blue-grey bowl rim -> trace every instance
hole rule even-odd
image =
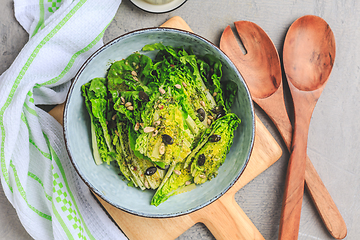
[[[70,160],[74,167],[77,173],[87,186],[98,196],[106,202],[119,209],[126,212],[137,216],[151,218],[168,218],[181,216],[192,213],[199,210],[215,201],[227,192],[239,179],[247,165],[253,149],[255,136],[255,115],[253,103],[249,89],[241,74],[237,68],[227,55],[218,47],[207,39],[189,31],[165,27],[153,27],[151,28],[145,28],[139,29],[129,32],[117,37],[105,44],[93,53],[82,65],[76,74],[68,92],[66,97],[63,115],[63,131],[66,149],[68,153]],[[249,151],[244,164],[241,170],[232,182],[221,192],[209,200],[198,206],[182,212],[166,214],[146,214],[125,208],[117,204],[112,202],[108,199],[98,190],[83,176],[78,168],[77,163],[73,159],[68,145],[67,136],[67,118],[68,102],[70,98],[74,87],[78,79],[82,72],[89,63],[94,58],[105,49],[123,39],[135,34],[139,34],[150,31],[161,31],[178,32],[186,35],[191,35],[207,43],[212,46],[222,55],[238,74],[242,83],[243,83],[249,99],[252,118],[252,136]]]

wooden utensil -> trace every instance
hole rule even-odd
[[[282,76],[279,55],[274,45],[269,37],[264,30],[254,23],[247,21],[239,21],[234,23],[240,38],[247,52],[245,56],[240,48],[234,34],[229,25],[223,32],[220,42],[220,48],[225,52],[238,68],[247,83],[253,99],[267,114],[274,123],[281,135],[289,151],[291,147],[292,133],[292,126],[287,114],[283,94]],[[347,233],[346,225],[340,213],[325,186],[321,180],[309,158],[307,156],[306,161],[305,180],[307,188],[320,215],[328,230],[334,238],[341,239],[345,237]]]
[[[282,212],[280,224],[279,239],[297,239],[299,228],[304,184],[307,143],[308,133],[311,117],[317,101],[321,94],[326,84],[334,63],[335,55],[335,40],[334,35],[328,24],[320,17],[308,15],[300,18],[292,24],[287,33],[284,44],[283,55],[284,68],[288,81],[294,104],[294,117],[295,117],[293,138],[292,143],[292,151],[289,162],[285,186],[284,198],[282,208]]]
[[[162,219],[148,218],[140,217],[127,213],[116,208],[104,201],[99,197],[97,197],[102,205],[129,239],[174,239],[187,230],[197,222],[203,222],[217,239],[265,239],[244,212],[235,201],[235,193],[278,160],[282,154],[281,148],[265,127],[260,120],[256,116],[256,126],[254,147],[249,161],[247,166],[239,180],[220,198],[206,207],[190,214],[174,218]],[[170,19],[161,26],[166,27],[171,27],[191,31],[190,27],[186,23],[181,17],[175,16]],[[63,103],[53,109],[49,113],[62,124]]]

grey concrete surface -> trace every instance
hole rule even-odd
[[[248,20],[257,23],[269,34],[281,56],[283,43],[288,27],[299,17],[309,14],[318,15],[327,21],[335,34],[337,50],[334,68],[327,85],[314,111],[310,126],[308,142],[308,154],[323,181],[342,214],[348,229],[347,240],[360,239],[360,143],[359,139],[360,133],[359,121],[360,117],[360,85],[359,81],[360,67],[360,49],[358,45],[360,37],[360,2],[355,0],[208,0],[189,0],[180,8],[172,12],[163,14],[151,14],[138,9],[127,0],[123,0],[117,14],[105,34],[104,41],[106,42],[124,33],[140,28],[158,26],[173,16],[181,16],[195,32],[218,45],[221,34],[225,27],[239,20]],[[277,131],[266,115],[256,106],[256,112],[283,149],[283,156],[272,166],[239,191],[234,198],[266,239],[277,239],[281,205],[287,162],[289,155]],[[13,2],[9,0],[0,0],[1,5],[0,12],[0,74],[8,68],[29,37],[15,20],[13,10]],[[305,192],[300,225],[299,239],[303,240],[322,239],[333,239],[324,226],[308,194]],[[17,217],[16,213],[0,189],[0,239],[30,239]],[[179,237],[180,240],[193,239],[215,239],[203,224],[198,223]]]

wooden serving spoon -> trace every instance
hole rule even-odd
[[[281,135],[289,151],[291,147],[292,133],[292,126],[287,114],[283,95],[282,76],[279,55],[274,45],[268,35],[257,24],[247,21],[239,21],[234,23],[240,38],[247,52],[246,56],[243,53],[229,25],[223,32],[220,42],[220,47],[234,63],[241,73],[247,83],[253,99],[267,114],[274,123]],[[338,239],[344,238],[347,233],[346,225],[342,217],[330,195],[311,162],[307,156],[306,161],[305,179],[307,188],[312,198],[321,217],[332,236]]]
[[[295,118],[292,145],[292,151],[289,162],[286,179],[279,233],[279,239],[297,239],[299,229],[304,183],[308,132],[312,113],[319,98],[326,84],[332,69],[335,57],[335,40],[334,35],[328,24],[321,17],[307,15],[298,19],[292,24],[287,33],[284,44],[283,55],[283,60],[285,72],[287,77],[294,104],[294,114]]]

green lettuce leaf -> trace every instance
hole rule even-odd
[[[205,143],[194,156],[192,159],[191,170],[192,175],[196,184],[200,184],[217,176],[218,168],[222,165],[225,160],[226,156],[229,151],[233,141],[234,132],[241,121],[234,113],[229,113],[215,122],[211,133],[208,137],[204,138]],[[217,140],[211,140],[217,138]]]

